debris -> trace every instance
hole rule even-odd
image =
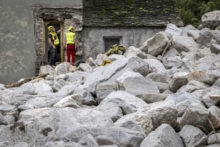
[[[21,81],[20,81],[6,85],[5,84],[5,88],[19,87],[19,86],[23,85],[23,84],[31,81],[36,79],[43,78],[44,78],[48,75],[50,74],[44,74],[42,75],[41,75],[29,78],[24,79]]]

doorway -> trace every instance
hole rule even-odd
[[[54,26],[56,31],[56,32],[61,29],[60,33],[57,33],[57,35],[60,41],[59,48],[59,50],[57,52],[57,60],[61,62],[64,62],[64,56],[63,52],[64,54],[63,47],[63,25],[64,23],[60,21],[44,21],[44,25],[43,36],[44,36],[43,43],[43,57],[44,61],[48,63],[49,61],[49,49],[50,45],[48,41],[49,32],[48,29],[49,26]]]

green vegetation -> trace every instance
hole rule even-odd
[[[215,10],[220,10],[220,0],[176,0],[177,5],[179,10],[180,15],[184,23],[184,25],[191,24],[195,26],[198,26],[201,22],[201,17],[204,13]]]

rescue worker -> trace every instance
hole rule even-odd
[[[50,46],[49,47],[49,64],[51,65],[55,65],[56,63],[57,60],[59,63],[60,59],[60,41],[58,37],[57,33],[60,33],[61,30],[58,30],[56,33],[54,26],[49,26],[48,28],[49,34],[48,41]]]
[[[70,62],[70,56],[72,56],[72,64],[74,64],[75,60],[76,49],[75,42],[75,37],[74,28],[73,26],[69,26],[68,29],[69,32],[66,33],[66,40],[65,44],[68,46],[66,47],[67,53],[67,62]]]

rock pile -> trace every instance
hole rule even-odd
[[[220,30],[213,30],[213,28],[206,28],[199,30],[191,26],[179,28],[172,24],[169,24],[164,32],[160,32],[148,40],[139,48],[133,47],[129,47],[124,55],[114,55],[107,56],[100,54],[95,61],[91,57],[85,63],[81,63],[78,67],[74,67],[67,63],[63,63],[56,66],[55,69],[49,66],[42,66],[40,72],[50,74],[44,79],[36,79],[22,85],[23,86],[8,89],[0,84],[0,146],[9,147],[15,146],[20,147],[118,147],[187,147],[202,146],[215,147],[219,146],[220,138],[220,101],[211,99],[209,95],[220,95]],[[99,66],[105,58],[114,61],[104,66]],[[205,21],[208,27],[208,21]],[[212,12],[216,14],[220,13]]]

